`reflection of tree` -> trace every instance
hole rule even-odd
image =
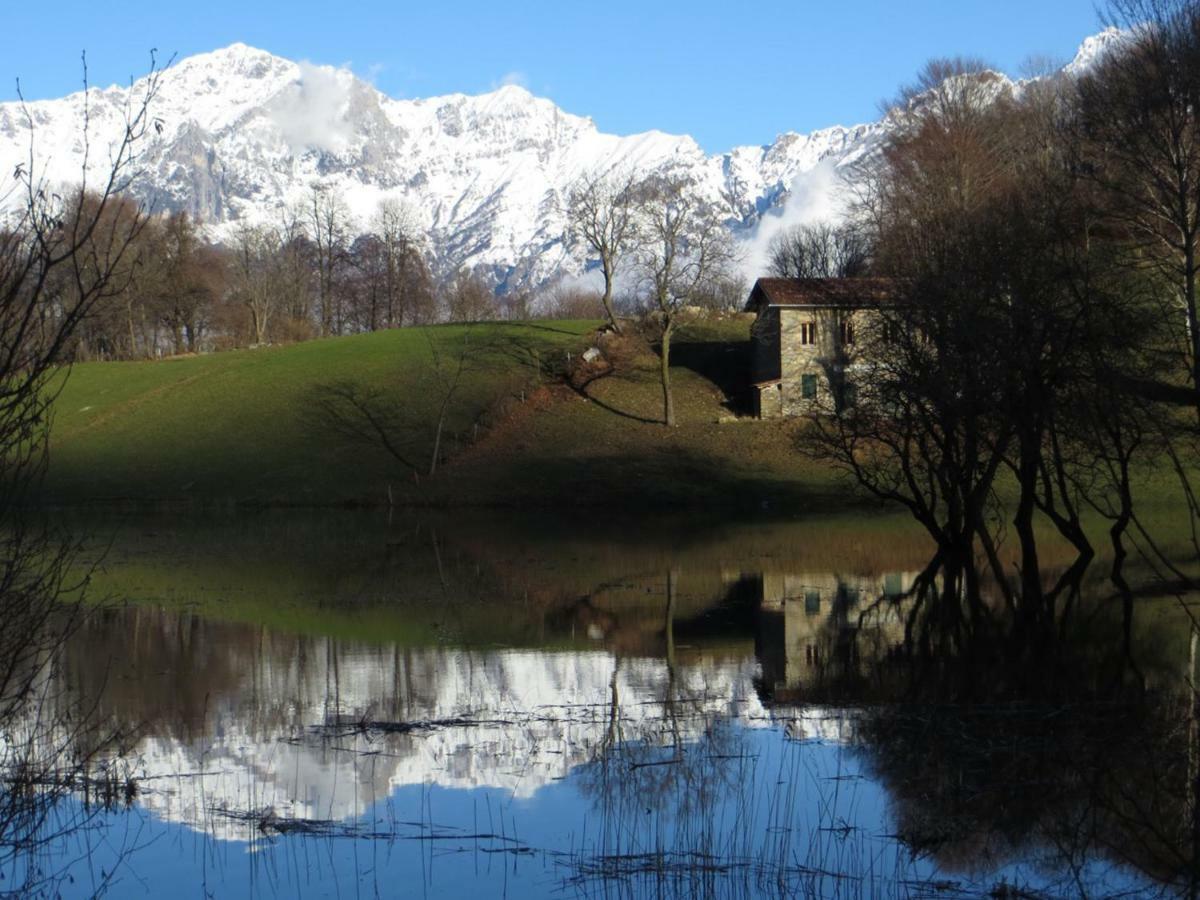
[[[1189,711],[1187,718],[1187,755],[1188,761],[1186,803],[1187,817],[1190,821],[1191,842],[1190,869],[1188,884],[1189,896],[1195,897],[1200,887],[1200,684],[1197,680],[1198,648],[1200,641],[1200,629],[1193,619],[1189,642],[1189,658],[1184,680],[1186,690],[1183,696],[1190,698]]]
[[[678,572],[672,568],[667,572],[664,632],[665,646],[665,658],[667,677],[664,687],[664,720],[669,724],[672,742],[677,758],[682,751],[679,724],[679,712],[676,702],[677,677],[675,651],[674,621],[677,598],[677,586]]]
[[[1162,656],[1169,641],[1161,630],[1144,630],[1137,645],[1138,670],[1131,667],[1126,650],[1126,622],[1118,609],[1073,609],[1034,634],[1018,614],[1006,629],[1003,618],[944,615],[934,607],[948,601],[940,590],[927,591],[906,599],[918,608],[910,617],[926,617],[953,632],[949,638],[935,640],[933,653],[910,641],[902,653],[875,660],[884,690],[873,697],[892,701],[871,707],[861,720],[859,736],[861,750],[890,794],[897,832],[916,853],[930,855],[950,871],[989,870],[1009,860],[1045,856],[1052,869],[1074,880],[1056,886],[1066,894],[1087,894],[1084,861],[1105,859],[1140,871],[1160,882],[1195,896],[1198,885],[1193,779],[1196,744],[1194,695],[1185,667]],[[934,626],[925,621],[920,630],[933,636]]]
[[[595,835],[581,852],[576,869],[583,878],[620,879],[634,872],[654,873],[660,889],[669,885],[669,895],[689,896],[717,874],[723,860],[751,857],[758,835],[730,830],[720,807],[752,803],[752,762],[742,730],[710,711],[706,716],[690,705],[696,698],[679,694],[663,707],[663,719],[609,721],[609,734],[620,734],[625,740],[600,744],[595,759],[578,772],[578,782],[584,793],[592,798],[597,816]],[[664,672],[664,684],[672,679]],[[692,736],[685,740],[682,729]]]
[[[678,897],[711,891],[712,880],[724,871],[724,860],[749,858],[758,836],[729,830],[719,811],[723,805],[751,804],[752,793],[742,789],[752,781],[748,773],[753,764],[744,732],[712,704],[713,696],[707,681],[684,677],[678,664],[675,632],[680,571],[672,567],[666,572],[662,632],[662,664],[655,692],[661,696],[658,715],[632,717],[621,710],[617,676],[622,661],[615,657],[606,731],[592,761],[577,774],[583,791],[593,799],[599,817],[598,836],[575,863],[576,875],[583,880],[621,879],[635,873],[650,877],[658,890]]]

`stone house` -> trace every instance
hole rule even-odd
[[[796,279],[781,278],[758,278],[743,309],[757,314],[752,330],[753,347],[752,391],[755,413],[760,419],[802,415],[818,409],[834,409],[853,402],[857,388],[853,375],[864,370],[858,355],[860,341],[878,321],[870,312],[889,300],[891,281],[879,278]]]

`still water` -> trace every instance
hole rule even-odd
[[[934,655],[913,653],[914,585],[930,549],[898,520],[705,524],[671,521],[638,524],[471,518],[390,521],[371,515],[274,515],[179,522],[165,517],[106,518],[83,523],[96,569],[89,592],[106,603],[72,635],[46,691],[47,704],[72,713],[60,741],[118,738],[92,765],[96,778],[64,794],[24,851],[7,853],[0,890],[69,897],[1027,897],[1186,895],[1195,882],[1197,736],[1190,677],[1197,661],[1187,597],[1142,597],[1130,622],[1097,578],[1061,616],[1052,651],[1018,658],[994,636],[956,640]]]

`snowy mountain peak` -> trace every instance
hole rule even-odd
[[[1128,33],[1116,27],[1110,26],[1101,32],[1085,39],[1081,44],[1073,60],[1064,67],[1064,71],[1070,75],[1077,75],[1089,69],[1113,48],[1128,39]]]
[[[719,155],[707,155],[691,137],[652,131],[623,137],[600,132],[590,118],[573,115],[515,83],[479,95],[455,94],[423,99],[392,99],[344,68],[288,60],[240,42],[220,49],[183,59],[163,72],[153,113],[161,126],[143,149],[138,193],[160,210],[189,210],[218,241],[243,222],[272,222],[319,184],[342,196],[360,228],[367,225],[383,199],[396,198],[408,207],[427,234],[438,272],[466,266],[485,270],[501,285],[535,284],[584,271],[587,261],[567,247],[564,199],[576,179],[612,172],[682,176],[740,232],[780,224],[776,209],[801,194],[815,211],[829,206],[813,192],[833,190],[835,170],[870,153],[890,126],[886,122],[779,135],[770,145],[741,147]],[[46,180],[54,184],[78,181],[83,158],[80,136],[81,94],[30,104],[34,140]],[[90,94],[94,147],[119,138],[130,89],[115,87]],[[14,103],[0,104],[0,171],[9,171],[27,156],[31,121]],[[1111,29],[1085,41],[1070,68],[1089,64],[1122,35]],[[98,173],[108,155],[94,152],[90,158]]]

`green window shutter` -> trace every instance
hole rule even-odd
[[[817,395],[817,376],[813,374],[805,374],[801,376],[801,395],[803,399],[815,399]]]
[[[807,590],[805,593],[805,609],[806,615],[815,615],[820,613],[820,594],[819,590]]]

